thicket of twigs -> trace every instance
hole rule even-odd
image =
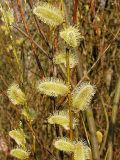
[[[34,0],[18,0],[14,1],[10,0],[0,0],[0,160],[8,159],[9,160],[15,159],[10,155],[10,151],[17,146],[16,142],[9,136],[9,132],[20,127],[25,131],[27,148],[30,153],[29,160],[44,160],[53,159],[57,160],[62,159],[71,159],[71,155],[72,154],[55,149],[53,143],[56,137],[69,137],[69,130],[66,131],[65,129],[58,125],[50,125],[46,119],[57,110],[68,109],[70,104],[68,102],[71,95],[55,98],[40,94],[36,88],[36,82],[47,77],[57,77],[65,81],[70,78],[71,90],[80,85],[82,82],[87,81],[96,86],[96,93],[87,110],[75,113],[72,111],[72,116],[75,116],[78,120],[76,128],[72,130],[72,134],[74,140],[85,139],[87,144],[91,149],[92,155],[91,159],[96,160],[104,159],[105,160],[120,160],[120,110],[119,106],[120,90],[120,8],[120,4],[119,0],[54,0],[43,1],[49,3],[60,10],[65,16],[64,22],[56,27],[51,27],[39,19],[33,12],[33,8],[38,1]],[[7,92],[9,87],[13,82],[17,83],[26,96],[27,104],[35,116],[31,124],[21,113],[21,105],[15,105],[9,100]],[[59,34],[62,29],[70,25],[77,27],[82,37],[79,44],[76,48],[69,48]],[[77,57],[78,64],[74,68],[70,69],[69,78],[66,71],[66,67],[62,64],[54,64],[54,56],[59,52],[70,51],[74,53]],[[102,141],[98,145],[97,131],[103,136]],[[14,18],[13,22],[9,24],[9,13],[13,14]]]

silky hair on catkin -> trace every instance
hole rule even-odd
[[[61,11],[61,10],[48,3],[44,2],[40,2],[36,4],[33,10],[33,13],[42,21],[48,25],[52,27],[55,27],[61,24],[61,22],[62,24],[64,20],[64,16]]]
[[[77,88],[73,91],[72,96],[72,109],[75,111],[80,111],[80,110],[82,111],[87,109],[91,101],[91,100],[95,93],[96,89],[97,88],[93,85],[92,85],[88,82],[85,82],[81,83],[80,87]]]
[[[66,96],[69,92],[69,86],[65,84],[65,82],[58,78],[52,77],[48,77],[50,78],[46,78],[38,82],[37,85],[38,91],[40,91],[40,93],[53,97],[62,96]]]
[[[15,105],[24,105],[26,101],[26,98],[24,92],[23,93],[21,89],[20,89],[18,84],[14,83],[11,85],[10,86],[7,91],[8,98],[9,98],[11,102]]]

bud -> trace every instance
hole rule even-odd
[[[96,132],[98,143],[100,144],[101,143],[103,138],[103,134],[99,131]]]
[[[22,114],[27,120],[28,121],[32,121],[30,122],[34,121],[34,120],[36,117],[36,113],[34,109],[32,108],[27,108],[29,109],[23,108],[22,110]]]

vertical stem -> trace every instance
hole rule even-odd
[[[109,129],[109,137],[108,135],[109,140],[108,145],[108,151],[107,160],[112,160],[113,158],[113,149],[114,139],[115,129],[116,121],[118,110],[118,106],[120,99],[120,76],[119,74],[117,85],[116,83],[115,93],[113,101],[112,112],[111,121]]]
[[[70,140],[72,141],[73,140],[73,136],[72,125],[72,117],[71,104],[71,93],[68,94],[68,99],[69,111],[70,125],[69,123],[70,129]],[[67,77],[67,81],[70,89],[71,91],[70,82],[70,73],[69,60],[69,50],[67,47],[66,52],[66,67]]]
[[[74,0],[74,6],[73,19],[73,23],[76,24],[77,24],[77,16],[78,4],[78,0]]]
[[[97,138],[96,134],[96,130],[95,121],[93,115],[92,109],[89,107],[86,111],[86,115],[89,129],[90,133],[90,137],[92,150],[93,158],[95,160],[100,160],[99,150]]]
[[[21,18],[23,22],[25,30],[28,35],[31,45],[32,49],[36,62],[41,74],[40,74],[42,78],[45,77],[44,71],[41,65],[41,63],[36,52],[36,49],[32,39],[32,37],[30,33],[29,29],[25,20],[25,19],[22,7],[20,1],[21,0],[17,0],[17,3]]]
[[[35,133],[32,126],[32,122],[30,121],[26,121],[27,125],[28,125],[30,130],[31,130],[33,142],[32,148],[33,146],[33,153],[35,153],[36,146],[35,148],[36,142]],[[25,107],[26,111],[29,112],[29,111],[27,103],[26,102]]]

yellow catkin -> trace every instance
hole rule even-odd
[[[18,149],[12,149],[10,153],[11,155],[12,156],[21,160],[24,160],[29,158],[29,155],[30,153],[20,148],[16,148]]]
[[[22,129],[18,129],[20,130],[13,130],[9,132],[9,136],[16,141],[17,144],[21,146],[25,147],[26,141],[25,137],[26,137]]]
[[[81,38],[82,38],[81,34],[80,34],[78,29],[77,28],[73,26],[69,26],[69,27],[60,32],[60,36],[63,40],[64,39],[65,42],[70,46],[74,48],[78,46]]]
[[[73,152],[74,150],[74,145],[69,139],[65,138],[61,138],[57,139],[54,143],[54,147],[59,150],[67,152]]]
[[[57,52],[54,58],[54,63],[57,64],[64,64],[66,68],[66,53],[62,52],[64,53],[60,52],[58,54]],[[69,64],[70,62],[69,66],[70,68],[74,68],[78,63],[78,58],[75,54],[71,53],[69,55]]]
[[[19,87],[19,85],[15,83],[13,83],[8,89],[7,93],[10,100],[14,105],[24,105],[26,101],[25,95]]]
[[[72,102],[73,110],[76,111],[83,110],[87,109],[87,108],[89,105],[93,96],[95,93],[95,86],[91,85],[91,84],[86,82],[85,84],[85,82],[81,84],[80,87],[75,90],[72,94]]]
[[[74,160],[83,160],[90,159],[90,149],[86,144],[85,142],[81,140],[82,141],[79,141],[75,144],[74,149]]]
[[[33,13],[42,21],[48,25],[54,27],[60,25],[62,22],[63,24],[64,18],[64,17],[61,11],[62,10],[60,10],[57,8],[48,3],[44,2],[40,2],[37,4],[36,5],[33,10]]]
[[[69,116],[69,112],[67,111],[57,111],[59,112],[55,112],[52,116],[51,114],[48,118],[48,123],[52,124],[56,124],[60,125],[66,129],[67,130],[71,129],[70,128],[69,125],[70,121]],[[73,129],[77,123],[77,120],[75,119],[73,119]]]
[[[61,80],[57,78],[53,77],[49,78],[45,78],[45,79],[38,82],[37,87],[39,91],[43,94],[45,94],[52,97],[63,96],[67,95],[69,93],[69,89],[68,85],[64,84],[66,83]]]

